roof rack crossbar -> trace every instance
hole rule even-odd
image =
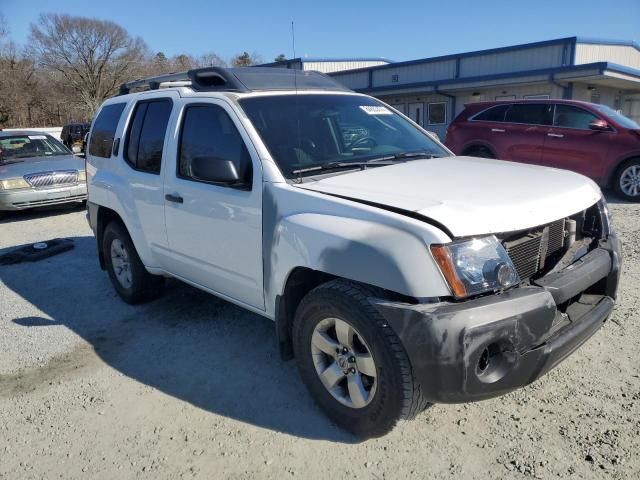
[[[244,92],[254,90],[283,90],[297,88],[311,88],[334,91],[351,91],[327,75],[313,71],[305,71],[295,72],[290,69],[262,67],[243,67],[237,68],[207,67],[130,81],[120,86],[119,95],[125,95],[135,89],[148,90],[158,90],[163,83],[180,82],[190,82],[190,87],[195,91],[227,91]]]

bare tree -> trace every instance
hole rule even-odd
[[[209,52],[199,56],[196,60],[195,65],[198,67],[210,67],[219,66],[223,67],[227,65],[226,61],[220,56],[213,52]]]
[[[44,14],[39,17],[38,24],[31,24],[30,46],[28,51],[37,64],[47,69],[60,74],[67,86],[72,87],[89,114],[93,115],[103,101],[115,92],[119,84],[129,79],[143,61],[146,47],[141,38],[133,38],[121,27],[113,22],[66,15]]]

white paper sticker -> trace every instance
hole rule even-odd
[[[370,115],[390,115],[394,114],[390,110],[383,106],[360,106],[361,109],[365,112]]]
[[[45,140],[48,138],[44,135],[29,135],[28,138],[32,140]]]

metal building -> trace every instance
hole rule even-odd
[[[293,69],[318,71],[324,73],[328,73],[346,70],[358,69],[390,64],[390,60],[383,58],[295,58],[282,61],[263,64],[259,66],[268,67],[277,67]]]
[[[465,103],[479,101],[530,98],[566,98],[605,104],[640,122],[640,46],[632,42],[609,41],[571,37],[493,49],[345,70],[323,70],[350,88],[373,95],[392,105],[444,139],[448,124],[463,108]]]

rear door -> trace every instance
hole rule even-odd
[[[169,166],[165,173],[165,218],[169,247],[166,260],[168,269],[172,274],[244,304],[264,311],[262,254],[262,172],[258,156],[234,111],[223,100],[203,99],[194,103],[193,99],[183,99],[180,104],[181,112],[175,123]],[[206,157],[212,161],[231,160],[242,177],[247,178],[251,186],[242,188],[210,183],[195,179],[192,173],[191,161],[198,156]]]
[[[546,133],[552,121],[553,104],[535,103],[514,103],[507,109],[504,124],[492,128],[493,138],[501,159],[533,164],[540,164],[542,160],[542,152]]]
[[[595,131],[590,129],[589,125],[593,120],[601,118],[595,114],[578,106],[563,104],[556,104],[553,125],[547,132],[545,138],[543,161],[544,165],[571,170],[596,179],[604,177],[605,163],[612,138],[616,135],[614,131]]]

